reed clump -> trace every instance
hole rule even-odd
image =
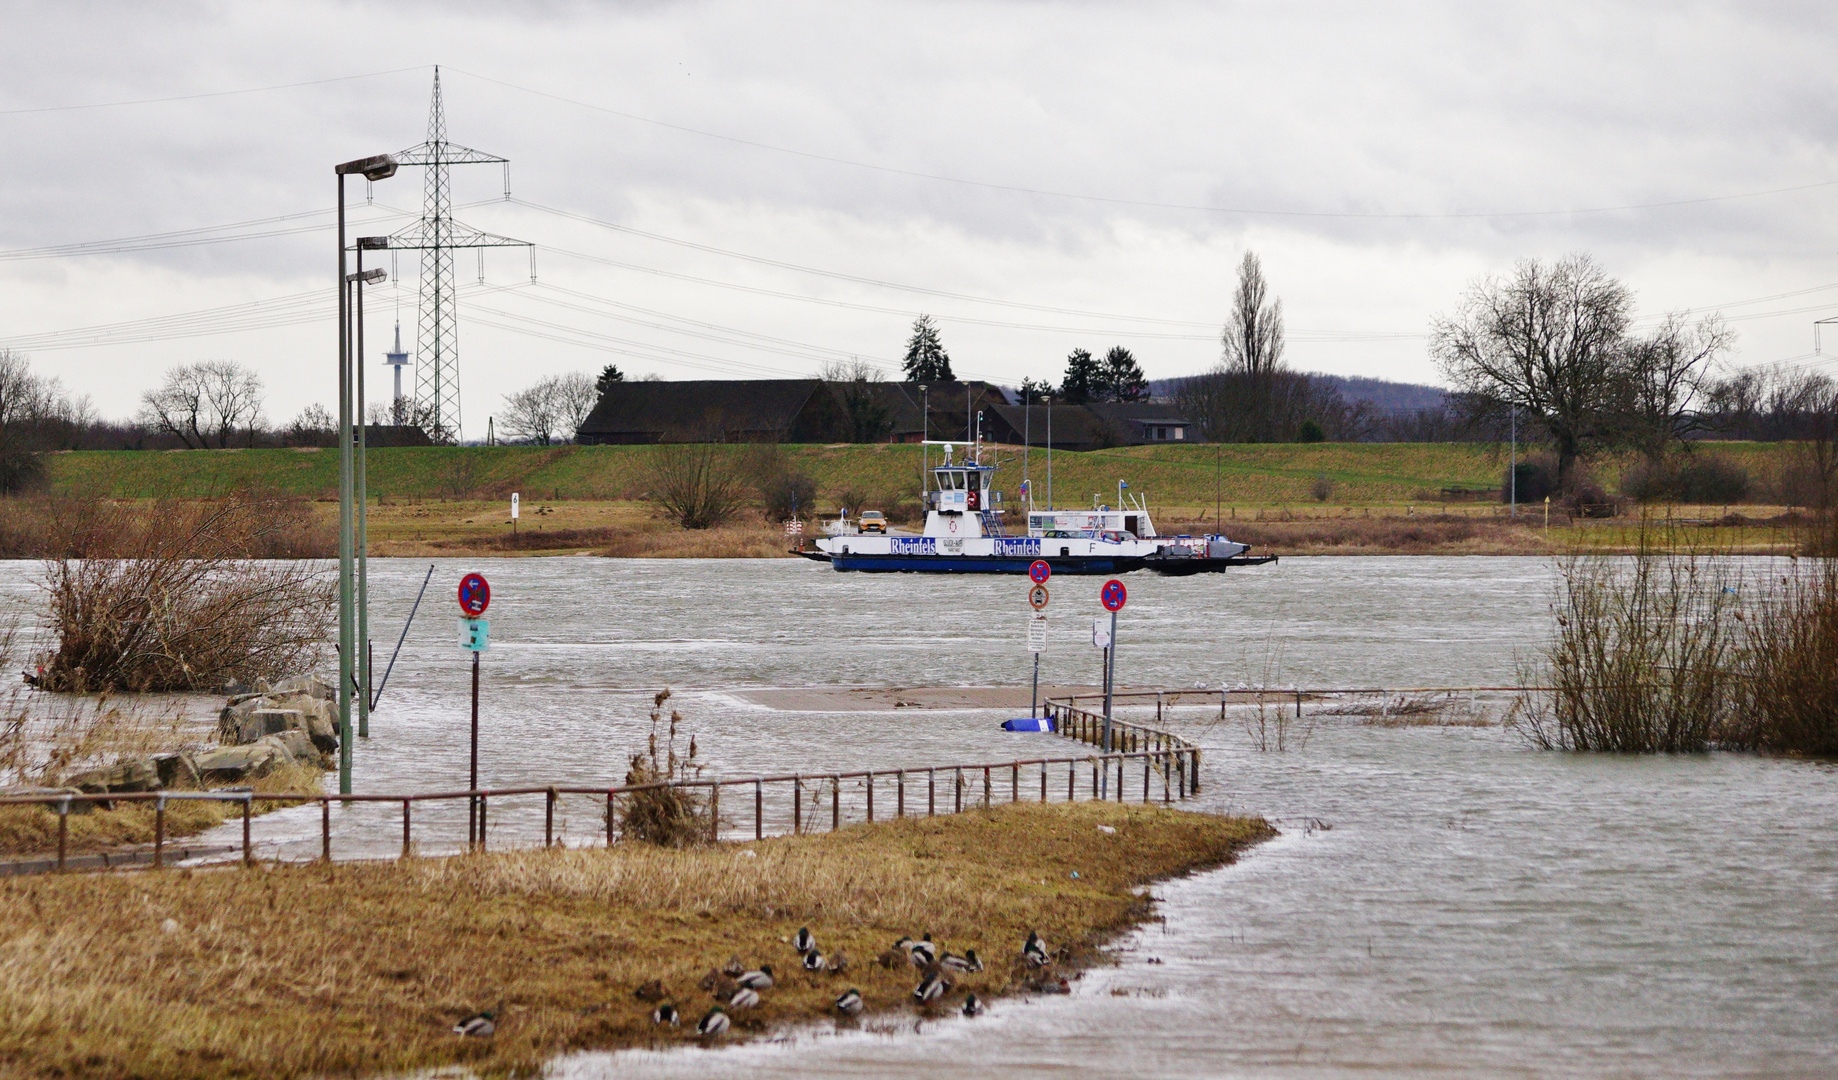
[[[561,1052],[694,1042],[693,1022],[713,1002],[698,980],[730,959],[774,965],[779,980],[755,1009],[735,1012],[732,1039],[758,1038],[786,1024],[823,1019],[843,988],[858,987],[870,1011],[910,1015],[917,969],[874,962],[898,936],[930,932],[944,949],[978,951],[988,970],[962,977],[945,1007],[960,1005],[965,989],[987,998],[1018,987],[1027,976],[1018,949],[1035,929],[1074,966],[1151,912],[1136,890],[1148,882],[1225,863],[1274,832],[1261,820],[1098,803],[1017,806],[851,827],[829,834],[679,849],[632,844],[593,850],[556,849],[384,863],[0,880],[0,1060],[18,1077],[195,1078],[395,1075],[445,1065],[498,1075],[533,1073]],[[806,973],[788,942],[800,927],[809,925],[827,956],[849,958],[845,973]],[[683,1027],[655,1027],[635,991],[654,980],[688,1018]],[[457,1039],[449,1029],[458,1018],[501,1002],[496,1035],[485,1039]]]
[[[77,692],[202,690],[313,668],[321,656],[333,611],[334,584],[324,571],[308,562],[257,560],[249,556],[286,524],[274,516],[270,501],[257,497],[234,497],[216,501],[172,504],[155,518],[122,518],[107,554],[57,558],[47,562],[45,583],[55,648],[39,662],[35,680],[42,689]]]
[[[655,696],[646,753],[632,755],[625,785],[666,784],[629,793],[613,809],[622,838],[659,846],[678,848],[712,842],[714,807],[704,789],[673,786],[698,779],[703,771],[694,737],[690,735],[686,753],[679,756],[677,745],[683,719],[679,711],[670,711],[666,727],[662,712],[672,693],[667,687]],[[665,742],[660,748],[659,737],[660,727],[666,728]]]

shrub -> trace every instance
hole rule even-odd
[[[1838,758],[1838,561],[1828,557],[1795,563],[1793,571],[1770,582],[1745,621],[1749,634],[1732,680],[1737,700],[1729,743],[1788,753]]]
[[[1304,419],[1299,426],[1296,439],[1297,443],[1318,443],[1326,441],[1326,434],[1321,424],[1313,419]]]
[[[1325,475],[1318,475],[1310,486],[1310,494],[1318,502],[1325,502],[1332,496],[1335,486],[1332,480]]]
[[[742,505],[742,480],[729,455],[719,445],[706,444],[665,444],[654,448],[645,467],[646,498],[669,518],[685,529],[706,529],[724,524],[738,512]]]
[[[1509,469],[1502,481],[1500,497],[1502,502],[1509,502],[1514,496],[1513,475],[1517,474],[1516,497],[1519,504],[1538,503],[1556,493],[1556,473],[1553,464],[1540,457],[1520,461],[1517,465]]]
[[[75,691],[177,691],[214,689],[232,680],[249,681],[310,669],[319,660],[334,608],[335,582],[315,564],[301,561],[255,561],[245,554],[278,526],[269,500],[239,498],[210,503],[173,504],[148,519],[115,514],[118,531],[111,538],[112,558],[59,558],[48,563],[46,584],[55,649],[41,660],[38,681],[44,689]]]
[[[1559,501],[1562,506],[1575,517],[1588,518],[1611,518],[1617,516],[1620,508],[1616,500],[1593,481],[1583,477],[1574,479]]]
[[[1623,494],[1642,502],[1665,501],[1692,504],[1726,504],[1742,501],[1749,493],[1752,484],[1748,472],[1738,464],[1720,456],[1700,453],[1659,461],[1645,460],[1629,469],[1622,479],[1621,489]]]

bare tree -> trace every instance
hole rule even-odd
[[[561,426],[567,439],[571,441],[598,403],[601,393],[595,378],[581,372],[568,372],[556,377],[554,386]]]
[[[1623,374],[1623,401],[1618,408],[1628,429],[1626,439],[1650,458],[1660,458],[1673,444],[1705,425],[1697,404],[1705,391],[1713,365],[1733,345],[1734,335],[1716,314],[1689,325],[1681,314],[1669,314],[1654,333],[1628,341],[1626,348],[1626,369]]]
[[[1559,485],[1566,485],[1585,446],[1615,436],[1615,396],[1624,392],[1629,350],[1625,347],[1632,309],[1631,293],[1585,254],[1575,254],[1548,265],[1530,259],[1519,261],[1510,279],[1484,278],[1472,284],[1457,315],[1435,320],[1429,348],[1441,371],[1459,390],[1521,410],[1543,423],[1557,451]]]
[[[848,360],[832,360],[821,365],[817,376],[832,386],[848,418],[849,438],[855,442],[878,442],[892,429],[892,413],[886,401],[875,392],[871,385],[883,382],[885,378],[882,368],[853,356]]]
[[[504,396],[505,408],[500,414],[501,424],[505,432],[514,438],[521,438],[540,445],[549,445],[556,436],[562,420],[552,379],[544,379],[529,388]]]
[[[196,449],[228,447],[241,431],[252,446],[261,418],[261,380],[253,371],[234,361],[206,361],[169,368],[161,388],[142,394],[141,422],[148,427],[177,437],[186,447]]]
[[[1226,370],[1253,375],[1269,374],[1281,369],[1285,341],[1281,299],[1270,299],[1267,309],[1268,283],[1263,274],[1260,261],[1253,252],[1247,251],[1241,261],[1233,304],[1223,335],[1222,363]]]

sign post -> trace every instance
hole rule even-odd
[[[511,495],[511,523],[513,527],[513,536],[516,536],[517,524],[520,514],[520,494],[514,491]]]
[[[458,587],[458,599],[462,614],[459,624],[461,647],[471,651],[471,710],[469,792],[478,791],[478,761],[480,656],[489,646],[489,622],[481,617],[490,604],[490,589],[486,580],[478,573],[468,573]],[[478,839],[479,811],[478,796],[470,795],[468,833],[469,846],[477,845]]]
[[[1100,595],[1101,603],[1110,613],[1110,628],[1106,658],[1104,719],[1102,736],[1104,754],[1112,751],[1112,722],[1114,679],[1115,642],[1117,627],[1117,614],[1127,603],[1127,591],[1123,583],[1116,579],[1111,579],[1102,587]],[[1104,788],[1107,788],[1108,774],[1108,768],[1104,773]],[[1105,795],[1101,789],[1101,798]]]
[[[1044,584],[1051,576],[1051,566],[1043,560],[1035,560],[1029,567],[1028,573],[1033,585],[1029,592],[1029,602],[1035,612],[1029,622],[1027,640],[1029,649],[1033,654],[1033,673],[1030,706],[1030,719],[1038,717],[1038,683],[1040,655],[1046,648],[1047,621],[1044,609],[1049,601],[1049,593]]]

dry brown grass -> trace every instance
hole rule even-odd
[[[394,863],[25,879],[0,882],[0,1061],[13,1076],[123,1078],[376,1075],[452,1063],[493,1071],[530,1070],[563,1051],[686,1042],[710,999],[696,981],[731,957],[773,965],[782,978],[757,1009],[736,1013],[733,1037],[756,1037],[780,1025],[826,1017],[836,993],[857,986],[873,1011],[908,1011],[917,972],[873,963],[897,936],[928,932],[953,952],[975,947],[990,969],[962,978],[948,1005],[1019,985],[1019,944],[1031,928],[1077,961],[1148,914],[1137,885],[1222,863],[1273,833],[1263,821],[1107,804],[1023,806],[855,827],[837,833],[678,850],[631,844],[612,850],[553,850]],[[852,962],[847,974],[807,975],[786,941],[807,924],[827,952],[844,951]],[[660,979],[687,1017],[683,1028],[654,1028],[634,989]],[[497,1035],[460,1040],[449,1029],[460,1016],[502,1003]]]

